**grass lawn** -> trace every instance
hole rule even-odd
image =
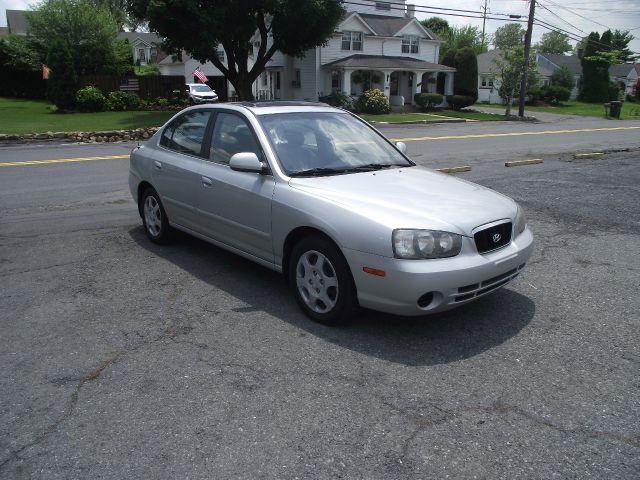
[[[525,112],[541,112],[584,116],[604,118],[604,108],[602,103],[589,103],[574,101],[567,101],[560,105],[556,106],[525,106]],[[624,102],[622,108],[621,115],[621,119],[640,119],[640,104],[636,103]],[[494,108],[504,111],[505,105],[479,104],[475,106]],[[515,105],[515,112],[517,115],[517,105]],[[512,106],[512,113],[514,112]]]
[[[364,114],[360,116],[367,121],[382,122],[400,122],[419,121],[440,122],[458,118],[479,121],[497,121],[508,120],[504,115],[488,113],[455,111],[440,111],[431,113],[395,113],[379,115]]]
[[[75,131],[101,131],[160,126],[176,112],[167,111],[142,111],[58,114],[50,111],[51,103],[44,101],[24,100],[0,98],[0,133],[9,134]]]

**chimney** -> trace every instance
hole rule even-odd
[[[413,4],[407,4],[406,7],[406,16],[409,18],[414,18],[415,16],[415,5]]]

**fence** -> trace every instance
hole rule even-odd
[[[15,69],[10,67],[2,66],[0,69],[0,96],[6,97],[17,98],[42,99],[46,97],[46,81],[42,79],[42,73],[39,71],[26,71]]]
[[[183,95],[185,88],[185,80],[184,76],[162,76],[158,75],[150,76],[131,76],[123,78],[117,76],[97,75],[84,75],[80,77],[80,87],[92,85],[99,89],[106,95],[113,91],[133,91],[143,98],[170,98],[176,95],[173,92],[177,90]]]

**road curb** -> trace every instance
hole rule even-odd
[[[589,153],[578,153],[573,155],[573,159],[578,159],[576,160],[584,159],[588,159],[599,158],[605,155],[605,152],[591,152]]]
[[[529,160],[525,160],[509,161],[505,162],[505,167],[525,166],[526,165],[539,164],[543,163],[543,159],[527,159]]]
[[[467,172],[472,170],[472,166],[460,166],[456,167],[445,167],[443,168],[437,169],[435,170],[444,173],[449,174],[454,173],[458,173]]]

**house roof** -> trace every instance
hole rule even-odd
[[[163,41],[163,39],[157,35],[153,33],[143,32],[120,32],[117,34],[118,38],[124,38],[133,44],[136,39],[139,38],[145,43],[149,45],[160,45]]]
[[[582,67],[580,59],[574,55],[569,56],[560,54],[556,54],[540,53],[539,55],[545,58],[551,62],[559,67],[566,66],[575,75],[582,75]]]
[[[502,58],[502,50],[493,50],[488,52],[477,55],[478,69],[479,74],[493,73],[497,71],[497,67],[493,61]]]
[[[324,66],[329,67],[366,69],[382,69],[405,70],[409,71],[418,70],[427,70],[445,72],[452,72],[456,71],[454,68],[425,61],[409,57],[387,56],[367,55],[357,54],[324,64]]]
[[[28,29],[28,25],[25,14],[28,11],[20,10],[6,10],[7,26],[10,33],[15,34],[22,35],[26,34]]]
[[[640,64],[619,64],[610,66],[609,71],[609,75],[616,77],[625,77],[629,75],[631,71],[635,69],[640,77]]]
[[[398,17],[394,16],[359,13],[358,14],[370,27],[378,36],[389,37],[395,36],[399,32],[405,27],[414,21],[418,23],[423,30],[436,41],[441,39],[433,32],[421,24],[413,17]]]

